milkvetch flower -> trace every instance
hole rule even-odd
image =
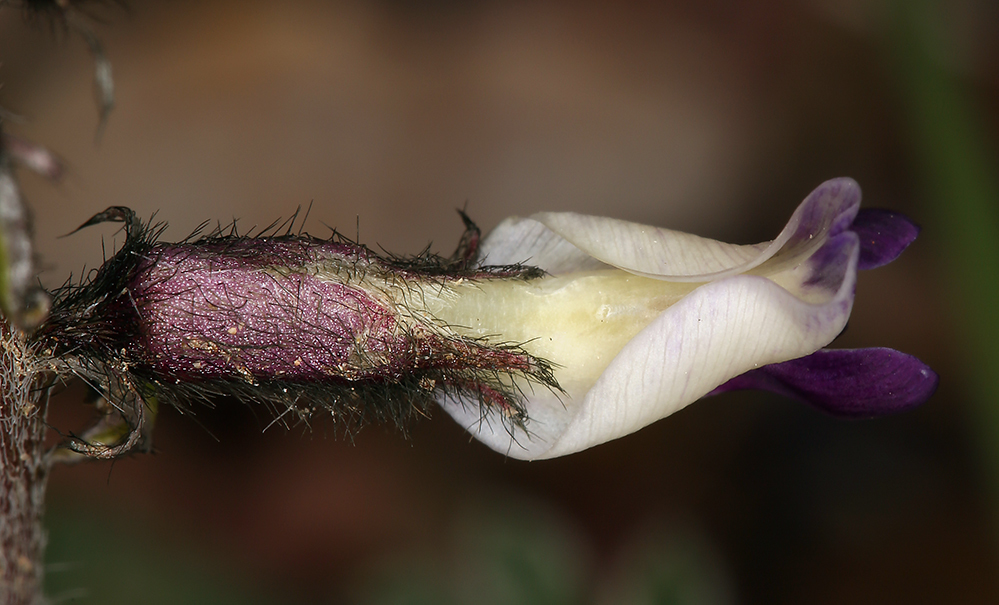
[[[917,405],[931,394],[937,377],[916,359],[885,349],[827,353],[821,350],[844,329],[852,307],[857,270],[889,262],[915,237],[915,227],[892,213],[858,213],[860,194],[855,182],[843,178],[825,183],[805,200],[776,240],[758,245],[740,246],[611,219],[551,213],[503,222],[480,246],[478,229],[466,219],[466,233],[454,256],[387,257],[343,238],[319,239],[291,232],[247,237],[221,231],[175,243],[157,241],[160,230],[140,222],[128,208],[113,207],[86,222],[124,221],[127,234],[123,247],[88,280],[56,291],[50,316],[33,335],[33,344],[53,358],[62,372],[81,376],[106,397],[103,421],[68,446],[88,456],[114,457],[148,441],[152,412],[160,402],[180,405],[221,394],[273,406],[279,420],[310,421],[320,411],[355,426],[369,419],[405,422],[439,403],[480,441],[512,457],[532,459],[566,455],[630,433],[710,393],[734,388],[766,388],[801,398],[839,415],[874,415]]]
[[[917,229],[902,216],[884,211],[859,211],[861,192],[854,180],[843,178],[825,182],[805,199],[776,240],[756,245],[731,245],[675,231],[571,213],[547,213],[504,221],[482,243],[481,258],[489,264],[527,263],[546,271],[548,277],[523,283],[497,282],[471,284],[439,315],[452,325],[465,325],[471,334],[522,342],[526,351],[550,361],[562,391],[525,389],[526,432],[511,431],[490,409],[484,411],[449,393],[441,405],[481,442],[514,458],[533,459],[565,455],[626,435],[670,414],[711,393],[740,388],[768,389],[807,401],[831,413],[846,416],[872,416],[903,410],[924,402],[936,388],[937,376],[916,358],[888,349],[823,351],[846,326],[854,299],[857,271],[889,263],[916,237]]]

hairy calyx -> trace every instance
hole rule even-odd
[[[142,224],[128,208],[112,208],[88,222],[125,221],[128,236],[121,250],[88,281],[59,290],[51,317],[35,334],[35,339],[65,363],[69,371],[84,377],[120,409],[124,403],[138,407],[151,398],[181,405],[190,399],[225,394],[262,402],[306,420],[319,408],[354,426],[367,420],[393,420],[402,425],[415,414],[424,414],[440,395],[469,395],[485,409],[499,410],[512,429],[525,427],[526,417],[521,399],[523,388],[560,389],[549,363],[516,340],[480,332],[458,324],[466,315],[451,312],[457,291],[511,280],[522,283],[542,276],[541,271],[525,266],[474,267],[479,230],[469,222],[459,250],[449,259],[427,253],[411,258],[382,257],[365,247],[337,236],[327,240],[290,234],[249,237],[218,233],[179,243],[156,242],[161,229]],[[125,415],[134,425],[142,410]]]

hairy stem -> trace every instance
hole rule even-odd
[[[46,535],[42,525],[45,490],[48,474],[48,464],[44,449],[46,390],[40,382],[42,376],[38,362],[26,344],[24,335],[0,317],[0,605],[42,604],[43,557]]]

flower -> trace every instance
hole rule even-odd
[[[891,262],[915,237],[918,230],[902,216],[884,211],[859,211],[860,191],[853,180],[839,179],[824,183],[803,202],[776,240],[758,245],[740,246],[611,219],[551,213],[503,222],[480,246],[479,230],[466,218],[466,232],[453,256],[386,257],[345,238],[320,239],[290,232],[244,236],[220,231],[174,243],[157,241],[162,227],[143,224],[130,209],[113,206],[84,223],[124,222],[127,236],[122,248],[87,280],[57,290],[49,317],[32,335],[32,345],[57,361],[58,373],[78,375],[108,398],[96,430],[111,426],[122,441],[77,439],[66,446],[90,456],[114,457],[147,443],[153,413],[159,402],[185,407],[190,401],[228,394],[274,408],[280,421],[309,422],[320,411],[355,428],[368,420],[393,420],[402,427],[437,403],[487,445],[514,458],[548,458],[572,453],[633,432],[713,392],[742,388],[763,388],[804,399],[829,412],[847,416],[876,415],[905,409],[925,401],[936,386],[937,376],[917,359],[888,349],[822,351],[844,328],[852,307],[857,271]]]
[[[664,229],[571,213],[544,213],[503,221],[483,242],[479,258],[490,265],[530,264],[548,272],[545,278],[527,281],[498,280],[455,285],[444,303],[431,304],[433,313],[451,326],[463,326],[464,333],[501,342],[520,342],[527,353],[550,362],[562,391],[523,384],[526,432],[503,423],[502,410],[480,406],[467,393],[445,392],[440,405],[479,441],[515,459],[540,459],[566,455],[627,435],[712,393],[741,388],[767,389],[808,401],[830,413],[843,416],[874,416],[908,409],[926,401],[936,388],[938,377],[918,359],[889,349],[823,350],[844,330],[854,302],[857,269],[870,269],[893,261],[915,237],[919,229],[899,214],[860,209],[860,188],[854,180],[842,177],[822,184],[803,201],[775,241],[754,245],[734,245]]]

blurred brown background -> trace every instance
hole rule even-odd
[[[0,105],[26,119],[9,129],[59,153],[70,167],[63,183],[54,186],[22,171],[22,182],[35,212],[36,238],[49,288],[98,263],[120,238],[110,226],[61,237],[108,205],[124,205],[171,223],[166,238],[182,238],[204,220],[262,226],[312,204],[307,230],[325,236],[330,226],[396,253],[453,249],[462,228],[454,209],[462,206],[486,231],[507,215],[566,209],[651,223],[744,243],[770,239],[810,189],[832,176],[853,176],[863,185],[866,204],[903,211],[924,225],[923,235],[897,263],[861,277],[851,326],[836,346],[890,346],[920,356],[944,377],[936,398],[913,414],[867,422],[841,422],[777,397],[741,392],[707,400],[632,436],[565,459],[529,464],[506,459],[474,443],[443,414],[415,425],[408,440],[388,428],[368,427],[351,441],[333,438],[330,426],[265,430],[267,414],[226,400],[191,417],[167,409],[158,421],[155,455],[55,469],[50,485],[49,595],[85,603],[885,603],[999,603],[999,519],[992,462],[978,432],[970,376],[944,236],[932,221],[939,211],[925,195],[897,29],[898,3],[825,0],[632,3],[409,2],[405,1],[301,2],[145,2],[87,6],[114,68],[117,106],[98,142],[90,57],[81,38],[40,20],[28,24],[12,6],[0,8]],[[963,0],[943,5],[932,32],[932,64],[965,91],[989,154],[999,137],[999,8],[991,0]],[[57,396],[49,418],[59,430],[83,429],[89,415],[78,384]]]

